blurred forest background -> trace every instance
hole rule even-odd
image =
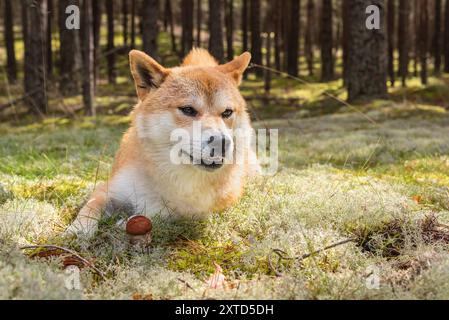
[[[449,0],[80,0],[0,0],[0,299],[138,299],[219,298],[236,299],[449,299]],[[221,214],[210,214],[204,220],[172,221],[156,214],[153,218],[153,242],[146,252],[129,249],[126,236],[112,219],[103,218],[98,234],[92,240],[61,237],[99,181],[108,179],[120,138],[129,126],[129,113],[138,100],[129,69],[128,53],[133,47],[145,51],[165,66],[177,66],[191,47],[205,47],[222,63],[247,50],[252,53],[252,63],[240,88],[256,129],[278,129],[279,171],[273,176],[261,176],[246,187],[241,201]],[[40,245],[56,244],[77,252],[104,273],[102,280],[87,268],[81,270],[83,290],[66,290],[63,257],[48,261]],[[68,30],[65,25],[67,5],[79,5],[81,21],[80,30]],[[219,264],[230,286],[211,290],[205,284]],[[380,10],[380,30],[366,29],[367,6],[376,4]],[[379,277],[379,288],[374,290],[366,284],[371,274]],[[341,240],[345,244],[295,260]]]
[[[1,38],[0,116],[7,119],[30,113],[39,115],[60,114],[71,116],[77,112],[86,114],[128,112],[133,102],[133,90],[126,54],[133,48],[141,49],[167,66],[177,65],[192,47],[207,47],[219,62],[226,62],[247,49],[252,53],[252,68],[248,71],[250,82],[243,88],[245,96],[254,110],[263,106],[262,117],[279,116],[308,106],[312,100],[308,96],[288,95],[288,88],[306,83],[332,83],[326,87],[316,87],[340,98],[331,102],[325,112],[334,112],[342,103],[339,99],[353,101],[387,97],[389,87],[406,87],[408,79],[419,80],[422,86],[428,85],[430,76],[438,76],[449,72],[449,1],[437,0],[283,0],[96,0],[24,0],[18,1],[0,0],[3,38]],[[66,8],[73,4],[81,9],[81,30],[66,29]],[[372,3],[380,8],[380,30],[368,30],[364,24],[369,15],[364,10]],[[280,81],[290,77],[301,77],[294,82]],[[396,93],[400,96],[407,92],[399,89]]]

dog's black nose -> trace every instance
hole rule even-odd
[[[226,152],[229,148],[231,144],[231,142],[230,138],[225,135],[219,134],[221,135],[214,135],[210,136],[208,142],[207,142],[209,146],[212,150],[212,152],[219,152],[221,149],[221,156],[225,158]],[[212,155],[210,156],[215,156],[213,155]]]

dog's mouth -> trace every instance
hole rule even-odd
[[[217,160],[211,161],[213,160],[204,161],[204,159],[199,160],[195,160],[195,158],[190,154],[183,150],[182,149],[182,153],[189,157],[192,164],[196,166],[201,169],[208,171],[214,171],[220,169],[223,165],[223,159],[219,160]]]

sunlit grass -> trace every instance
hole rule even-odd
[[[235,206],[220,214],[213,214],[203,221],[171,221],[155,216],[153,247],[146,253],[134,251],[126,246],[126,238],[113,222],[104,221],[97,237],[92,241],[63,239],[59,235],[83,204],[97,181],[106,179],[119,139],[129,120],[124,116],[72,119],[51,118],[26,125],[0,124],[0,151],[3,157],[0,163],[0,234],[3,249],[7,247],[21,272],[0,281],[0,296],[5,297],[28,297],[32,291],[36,297],[69,298],[74,294],[63,287],[63,275],[55,262],[28,260],[14,249],[20,244],[57,243],[77,250],[107,272],[107,281],[99,282],[86,270],[82,271],[84,290],[75,293],[82,298],[131,298],[135,294],[151,294],[156,299],[220,297],[225,298],[329,298],[334,299],[411,297],[416,298],[448,297],[443,284],[449,264],[446,242],[429,239],[433,233],[424,227],[426,217],[435,216],[442,222],[449,222],[448,193],[449,117],[437,106],[423,106],[410,103],[397,104],[380,101],[366,106],[367,112],[377,123],[372,124],[357,113],[343,112],[306,119],[270,120],[255,123],[256,127],[280,128],[280,171],[276,176],[257,179],[247,186],[243,199]],[[290,261],[280,264],[285,276],[276,278],[266,261],[271,249],[279,248],[291,255],[300,255],[349,237],[356,237],[356,241],[310,258],[301,263]],[[227,278],[237,289],[205,291],[204,280],[212,273],[214,261],[221,265]],[[365,285],[366,269],[372,265],[380,268],[381,290],[368,290]],[[12,291],[10,281],[5,279],[21,283],[19,291]],[[0,265],[0,274],[11,272],[7,265]],[[28,275],[37,272],[40,278],[34,279]],[[404,263],[416,266],[403,270]],[[185,281],[194,289],[185,289]]]
[[[302,59],[300,77],[311,84],[305,84],[283,76],[273,76],[270,96],[264,94],[263,81],[250,74],[241,86],[256,128],[279,128],[279,171],[275,176],[261,177],[249,183],[240,202],[221,214],[213,213],[202,221],[190,220],[175,221],[157,216],[153,218],[153,244],[149,251],[139,251],[129,247],[125,236],[112,219],[102,219],[99,234],[92,240],[62,238],[61,233],[83,205],[97,182],[107,179],[120,138],[129,123],[129,112],[136,101],[126,53],[117,56],[117,84],[108,84],[106,78],[106,61],[102,60],[101,79],[97,89],[98,118],[82,117],[82,99],[80,95],[60,98],[55,91],[50,94],[50,116],[40,121],[26,113],[0,125],[0,298],[94,299],[131,298],[137,294],[159,299],[196,298],[311,299],[448,298],[449,262],[447,231],[431,221],[449,225],[449,127],[447,77],[431,78],[428,88],[422,88],[418,78],[409,78],[407,89],[398,85],[389,89],[392,100],[377,100],[348,107],[330,97],[347,98],[341,80],[319,84],[319,62],[315,61],[315,76],[309,76]],[[19,245],[53,243],[74,249],[105,272],[107,278],[102,282],[86,269],[81,270],[83,288],[79,291],[66,290],[59,260],[30,259],[17,249]],[[298,256],[348,238],[355,238],[352,242],[313,256],[303,261],[285,260],[278,266],[283,276],[277,277],[266,261],[272,249],[280,249],[292,256]],[[204,281],[214,271],[214,262],[220,264],[231,285],[228,290],[206,290]],[[379,268],[380,290],[369,290],[364,283],[371,267]],[[161,52],[169,52],[171,45],[167,34],[162,32],[159,40]],[[163,55],[163,63],[170,66],[179,62],[176,54]],[[0,102],[9,100],[3,80],[0,76]],[[22,94],[21,84],[9,87],[14,97]],[[124,41],[118,32],[114,40],[118,46]],[[18,37],[16,47],[22,56],[23,48]],[[341,60],[339,56],[335,73],[341,73]],[[102,29],[104,47],[106,35]]]

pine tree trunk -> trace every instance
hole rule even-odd
[[[164,32],[168,32],[169,25],[169,21],[168,16],[169,16],[167,10],[167,1],[165,0],[164,3],[164,9],[163,26],[163,30]]]
[[[128,44],[128,1],[126,0],[122,0],[122,25],[123,37],[123,41],[125,48]]]
[[[348,18],[349,16],[349,0],[342,0],[342,18],[343,26],[342,37],[343,59],[343,82],[346,87],[347,83],[347,79],[348,59],[348,51],[349,29],[349,24],[350,22]]]
[[[413,16],[414,38],[414,51],[413,72],[414,78],[418,76],[419,54],[419,37],[420,17],[419,10],[420,12],[420,0],[414,0],[413,5],[414,5],[413,10]]]
[[[281,7],[277,1],[275,0],[271,0],[272,2],[274,26],[274,51],[275,63],[275,67],[277,70],[281,70],[282,66],[281,62],[282,44],[282,34]]]
[[[115,53],[115,49],[114,38],[115,34],[114,29],[114,0],[106,0],[107,27],[107,60],[108,80],[110,84],[115,84],[116,78],[115,59],[116,61]]]
[[[233,0],[225,0],[225,4],[226,26],[226,31],[227,53],[227,58],[230,62],[232,60],[234,56],[233,41],[234,29],[233,31],[234,23],[233,18],[234,12],[233,7],[234,5]]]
[[[445,63],[444,70],[445,73],[449,73],[449,1],[446,0],[444,16],[445,18],[444,24],[445,22],[444,39],[444,58]]]
[[[315,7],[314,0],[308,0],[307,5],[307,22],[305,36],[305,53],[309,75],[309,76],[313,76],[314,72],[314,46],[313,41],[315,18]]]
[[[251,48],[252,60],[254,64],[262,65],[262,53],[261,32],[261,24],[260,20],[261,16],[261,5],[260,0],[251,0],[250,20],[251,28]],[[263,70],[259,68],[256,68],[255,71],[258,76],[263,76]]]
[[[172,47],[172,51],[175,53],[177,53],[177,48],[176,39],[174,31],[173,11],[172,10],[171,0],[166,0],[165,3],[165,14],[167,18],[169,24],[170,30],[171,43]]]
[[[266,14],[265,21],[265,31],[267,32],[266,43],[265,66],[268,68],[264,70],[264,88],[265,94],[269,94],[271,89],[271,72],[269,69],[272,65],[271,61],[272,59],[272,36],[276,21],[272,19],[272,17]],[[272,12],[276,7],[275,1],[269,1],[269,10]]]
[[[349,101],[370,99],[375,98],[384,98],[387,94],[387,39],[385,21],[385,0],[348,0],[348,36],[347,79],[348,97]],[[372,4],[380,7],[380,14],[381,22],[379,30],[370,30],[366,28],[365,21],[367,17],[365,13],[366,8]]]
[[[100,76],[100,64],[99,62],[101,53],[100,42],[100,30],[101,24],[102,8],[103,0],[95,0],[91,2],[92,6],[93,26],[93,33],[94,55],[94,74],[95,86],[96,86]]]
[[[47,73],[48,77],[51,77],[53,72],[53,67],[52,46],[52,20],[54,12],[54,7],[53,0],[47,0],[47,35],[46,42],[47,46],[46,51],[47,55],[46,59],[47,69]]]
[[[434,31],[433,44],[434,66],[434,72],[436,75],[440,74],[441,68],[441,14],[442,0],[435,0],[435,6],[434,11],[435,15],[434,20]]]
[[[222,0],[209,0],[209,30],[210,34],[209,39],[209,50],[212,55],[222,64],[224,60],[223,35],[222,31],[223,29],[223,24],[222,11],[223,5]]]
[[[24,45],[26,44],[27,38],[28,25],[27,14],[27,1],[29,0],[21,0],[21,22],[23,41]]]
[[[333,41],[333,31],[332,12],[333,8],[332,4],[332,0],[322,0],[321,17],[321,30],[320,34],[321,56],[321,63],[322,67],[321,74],[321,81],[325,82],[333,80],[334,76]]]
[[[291,11],[290,20],[291,18],[290,25],[290,30],[288,38],[287,64],[287,71],[290,75],[294,76],[298,76],[298,70],[299,48],[299,32],[300,24],[299,26],[300,18],[300,0],[290,0],[290,7]]]
[[[159,0],[143,0],[142,15],[142,28],[143,50],[155,59],[159,59],[158,54],[158,46],[157,42],[158,30],[158,25],[157,21],[159,12]]]
[[[421,70],[420,71],[420,75],[421,81],[423,85],[427,85],[428,81],[428,61],[427,63],[428,55],[428,27],[429,23],[428,16],[428,0],[420,0],[420,7],[419,20],[420,24],[419,31],[419,57]]]
[[[410,14],[410,0],[400,0],[399,5],[399,12],[398,35],[398,40],[399,62],[399,70],[398,74],[401,78],[403,88],[406,86],[406,78],[408,77],[409,61],[409,48],[410,36],[409,32]]]
[[[182,18],[182,39],[181,48],[183,56],[187,55],[193,47],[193,28],[194,22],[193,24],[194,7],[193,9],[194,4],[193,0],[182,0],[181,10]]]
[[[394,48],[395,30],[395,0],[388,0],[387,17],[387,23],[388,45],[388,74],[390,79],[390,83],[393,88],[395,83],[394,60],[394,52],[395,46]]]
[[[17,65],[15,52],[14,37],[14,29],[13,31],[14,23],[13,19],[14,17],[13,13],[12,0],[5,0],[4,7],[4,36],[6,49],[7,59],[7,74],[9,83],[14,84],[17,80]]]
[[[244,52],[248,51],[248,4],[249,0],[242,0],[242,11],[241,15],[242,15],[241,19],[242,37],[242,51]]]
[[[131,0],[131,48],[135,49],[136,45],[136,4],[136,0]]]
[[[26,101],[32,111],[40,115],[45,114],[47,110],[47,102],[46,83],[47,79],[46,70],[46,62],[47,12],[47,0],[42,0],[37,2],[32,0],[25,0],[25,19],[27,23],[25,50],[25,66],[24,70],[25,76],[25,89]]]
[[[199,47],[201,47],[201,36],[202,18],[202,4],[201,6],[202,1],[201,0],[197,0],[196,5],[196,10],[197,8],[196,15],[196,45]]]
[[[59,51],[60,55],[60,81],[59,85],[62,94],[67,95],[75,94],[79,92],[79,81],[80,79],[79,75],[81,63],[79,31],[75,29],[71,30],[66,28],[66,21],[67,15],[65,11],[70,4],[79,5],[79,0],[58,0],[58,17],[59,31],[60,47]]]
[[[335,38],[333,42],[335,44],[333,48],[333,60],[335,64],[336,58],[336,57],[340,49],[340,47],[342,43],[342,22],[340,18],[339,12],[335,12],[336,14],[336,20],[337,20],[336,24],[337,28],[335,34]]]
[[[85,113],[91,116],[95,116],[96,112],[95,108],[94,99],[95,92],[94,63],[95,56],[94,49],[94,32],[93,27],[94,23],[92,3],[96,0],[83,0],[82,7],[82,26],[80,31],[81,33],[83,69],[82,81],[83,101]]]
[[[290,25],[291,20],[290,17],[291,13],[290,6],[290,1],[281,1],[280,7],[281,13],[280,12],[281,22],[282,45],[283,56],[282,54],[282,70],[287,72],[288,62],[289,41]]]

